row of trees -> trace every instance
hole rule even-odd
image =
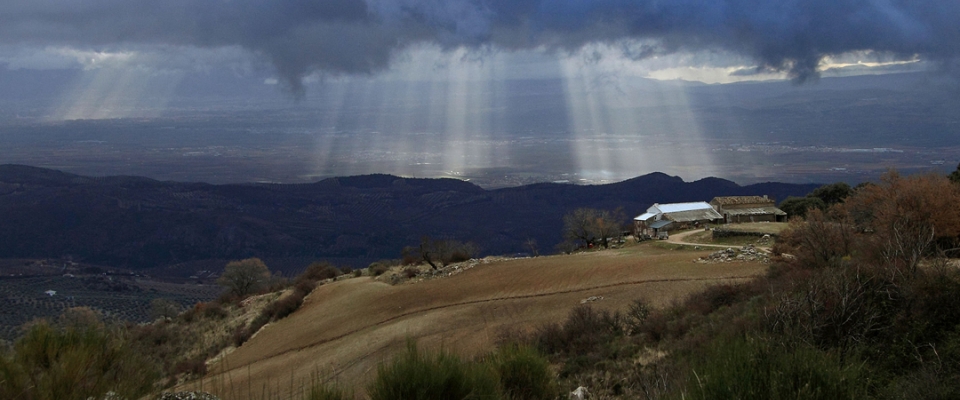
[[[806,220],[796,220],[782,242],[802,258],[801,262],[810,265],[825,266],[838,265],[846,258],[857,256],[878,265],[895,266],[897,270],[915,272],[924,257],[956,254],[960,240],[960,185],[943,176],[931,174],[904,177],[893,171],[884,175],[878,183],[862,184],[850,190],[849,195],[825,209],[814,207],[806,210]]]
[[[600,246],[608,249],[611,239],[620,239],[624,230],[629,231],[630,227],[625,227],[626,216],[622,208],[611,211],[588,208],[579,208],[563,216],[563,237],[569,243],[581,243],[587,247]]]
[[[476,256],[478,252],[477,246],[471,242],[466,243],[451,239],[434,239],[427,236],[423,236],[418,246],[407,246],[402,251],[403,263],[408,264],[422,262],[429,264],[435,270],[444,267],[452,263],[466,261]]]

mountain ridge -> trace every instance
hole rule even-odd
[[[327,259],[337,263],[361,266],[378,259],[398,257],[402,247],[417,244],[423,235],[476,242],[483,254],[504,254],[524,252],[523,242],[532,237],[546,253],[561,241],[562,215],[576,208],[587,207],[613,210],[620,206],[629,217],[655,203],[707,200],[717,196],[766,194],[776,199],[805,194],[819,185],[805,184],[764,183],[742,186],[722,178],[706,178],[691,182],[661,173],[653,173],[620,182],[601,185],[583,185],[547,183],[488,190],[466,181],[447,178],[407,178],[384,174],[330,178],[308,184],[216,184],[164,181],[129,176],[87,177],[43,168],[0,164],[0,219],[5,222],[0,234],[0,258],[69,257],[93,264],[136,269],[156,269],[179,265],[219,267],[227,260],[257,256],[284,273],[295,273],[312,260]]]

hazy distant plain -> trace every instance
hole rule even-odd
[[[784,82],[715,85],[637,80],[610,85],[572,87],[559,80],[520,80],[502,85],[434,83],[372,84],[360,82],[326,82],[297,103],[273,87],[255,89],[265,93],[255,101],[226,96],[202,100],[185,92],[160,106],[135,105],[89,119],[50,118],[51,101],[6,99],[0,102],[0,163],[26,164],[88,175],[141,175],[157,179],[219,183],[246,182],[309,183],[326,177],[375,173],[422,177],[459,177],[489,188],[549,181],[596,183],[617,181],[659,170],[691,180],[714,175],[744,184],[766,181],[803,182],[847,181],[852,183],[873,179],[891,167],[908,172],[954,170],[960,158],[960,102],[956,87],[940,85],[924,73],[823,79],[818,84],[799,86]]]

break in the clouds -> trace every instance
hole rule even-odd
[[[149,0],[10,0],[0,3],[0,45],[21,48],[54,48],[96,53],[105,49],[121,52],[133,49],[205,49],[235,57],[229,49],[240,48],[270,62],[284,82],[295,92],[302,91],[302,78],[315,72],[335,74],[374,73],[387,68],[398,52],[415,45],[430,44],[446,49],[456,48],[555,51],[575,51],[597,43],[618,49],[627,59],[648,59],[655,56],[712,50],[751,60],[757,73],[780,71],[800,82],[814,78],[824,69],[824,61],[854,52],[873,54],[891,60],[920,60],[954,64],[960,52],[960,2],[949,0],[595,0]],[[29,62],[43,64],[39,55]],[[193,57],[181,56],[188,63]]]

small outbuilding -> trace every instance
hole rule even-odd
[[[724,223],[776,222],[781,222],[786,220],[787,214],[775,206],[775,201],[765,196],[735,196],[715,197],[710,203],[723,218]]]
[[[705,202],[691,202],[687,203],[655,204],[646,210],[646,212],[634,218],[635,233],[638,238],[647,237],[659,237],[665,233],[667,229],[680,229],[699,226],[710,223],[716,223],[723,220],[723,216],[718,213],[711,205]]]

